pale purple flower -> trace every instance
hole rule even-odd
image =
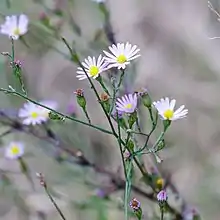
[[[131,208],[135,211],[139,210],[141,206],[141,202],[139,201],[135,198],[133,198],[130,202],[129,204]]]
[[[184,220],[193,220],[195,216],[198,216],[198,211],[194,208],[188,207],[184,210],[183,214]]]
[[[163,202],[167,200],[168,196],[167,198],[167,194],[165,190],[161,190],[157,195],[157,199],[159,202]]]
[[[135,45],[131,45],[131,44],[127,42],[128,43],[117,43],[117,45],[112,44],[114,45],[108,47],[111,53],[107,52],[108,51],[103,51],[106,56],[104,59],[106,60],[109,65],[108,67],[110,68],[115,67],[119,69],[125,69],[128,64],[130,64],[131,61],[139,57],[140,55],[139,53],[140,49]]]
[[[100,198],[105,198],[106,196],[106,192],[102,189],[99,188],[95,190],[95,195]]]
[[[125,95],[120,98],[117,99],[116,105],[116,109],[119,111],[126,113],[132,113],[136,110],[137,104],[137,98],[136,94],[127,94],[129,95]]]
[[[28,28],[29,20],[27,16],[23,14],[17,16],[16,15],[8,16],[5,17],[5,21],[0,27],[0,33],[6,35],[13,38],[15,40],[19,39],[19,37],[27,33],[28,32]]]
[[[164,120],[168,120],[172,121],[187,117],[188,112],[188,110],[187,108],[186,110],[184,105],[180,106],[177,110],[174,111],[175,106],[176,104],[176,100],[174,99],[170,100],[167,96],[165,99],[163,97],[160,101],[154,102],[153,103],[154,106],[157,110],[163,121]]]
[[[23,107],[19,109],[18,113],[18,117],[21,118],[22,118],[22,123],[26,125],[32,125],[41,124],[45,122],[49,119],[49,110],[31,102],[28,102],[24,103]],[[54,110],[56,110],[58,106],[58,104],[54,101],[48,100],[44,100],[39,103]]]

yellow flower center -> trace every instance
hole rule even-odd
[[[126,104],[124,107],[128,109],[131,109],[132,108],[132,104],[128,103],[130,104]]]
[[[11,151],[10,149],[12,155],[15,155],[19,154],[20,150],[18,146],[15,145],[11,147]]]
[[[125,63],[127,60],[126,56],[122,54],[117,57],[117,62],[121,64]]]
[[[15,28],[13,32],[14,35],[20,35],[20,31],[19,28]]]
[[[169,109],[165,111],[164,112],[164,117],[169,120],[173,117],[174,113],[174,111]]]
[[[89,70],[89,72],[92,77],[96,76],[99,72],[99,68],[96,66],[91,66]]]
[[[162,178],[158,178],[156,182],[156,183],[158,187],[162,187],[164,183],[163,179]]]
[[[36,119],[39,115],[37,112],[32,112],[31,115],[32,118]]]

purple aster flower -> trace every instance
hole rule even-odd
[[[161,190],[157,195],[157,198],[159,202],[163,202],[167,200],[168,196],[167,198],[167,194],[165,190]]]
[[[105,191],[102,189],[99,188],[95,190],[95,195],[100,198],[105,198],[107,196]]]
[[[199,216],[198,211],[194,208],[188,207],[184,210],[183,214],[184,218],[184,220],[192,220],[195,218],[193,217]]]
[[[131,208],[135,211],[139,210],[141,206],[140,200],[139,202],[136,198],[134,198],[129,202],[131,203],[129,203]]]
[[[136,94],[127,94],[129,95],[125,95],[120,98],[117,99],[116,105],[116,109],[119,111],[126,113],[132,113],[136,110],[137,104],[137,98]]]

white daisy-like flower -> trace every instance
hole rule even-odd
[[[19,142],[12,142],[6,147],[5,152],[5,157],[8,159],[17,159],[21,157],[24,153],[24,147],[23,143]]]
[[[140,49],[138,49],[136,45],[133,45],[133,46],[129,43],[127,42],[126,44],[122,43],[119,43],[116,45],[109,46],[109,51],[110,49],[111,53],[104,51],[103,51],[107,57],[105,57],[105,59],[109,64],[108,68],[116,67],[119,69],[125,69],[126,67],[126,65],[130,64],[130,61],[135,59],[141,55],[139,53]]]
[[[137,104],[137,98],[136,94],[132,95],[134,94],[127,94],[129,95],[125,95],[120,98],[117,99],[116,105],[116,109],[121,112],[128,113],[132,113],[136,110]]]
[[[32,125],[41,124],[45,122],[49,119],[49,110],[33,103],[32,102],[28,102],[23,105],[23,107],[19,110],[18,115],[18,117],[23,118],[23,124],[28,125]],[[54,110],[58,109],[57,108],[57,103],[52,101],[43,101],[39,103],[42,104]]]
[[[174,111],[175,103],[176,105],[176,100],[174,99],[171,100],[171,102],[167,96],[164,100],[163,97],[160,101],[154,102],[153,103],[153,104],[157,110],[159,114],[162,118],[162,120],[168,120],[172,121],[186,117],[188,113],[188,109],[184,109],[185,107],[184,105],[180,106],[176,111]]]
[[[4,24],[3,23],[0,27],[0,33],[6,35],[13,38],[15,40],[16,40],[21,36],[27,33],[28,29],[28,26],[29,20],[27,16],[23,14],[22,14],[18,16],[14,15],[10,16],[6,16]]]
[[[100,73],[108,69],[106,68],[107,64],[102,56],[103,55],[99,55],[97,62],[95,57],[90,57],[90,56],[86,59],[85,60],[82,64],[89,77],[92,77],[94,79],[98,77]],[[87,77],[85,73],[81,67],[78,67],[77,76],[76,76],[79,80],[83,80],[87,78]]]

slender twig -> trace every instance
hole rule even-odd
[[[9,90],[1,88],[0,87],[0,91],[2,91],[6,93],[13,94],[18,96],[33,103],[49,110],[63,117],[71,120],[76,122],[93,128],[108,134],[114,134],[110,131],[102,128],[85,122],[70,116],[66,115],[44,105],[28,97],[27,97],[24,95],[16,91]]]
[[[45,191],[48,197],[56,209],[60,216],[63,220],[67,220],[66,219],[64,215],[59,207],[56,203],[52,196],[50,194],[47,188],[45,188]]]
[[[164,218],[164,211],[162,207],[161,211],[161,215],[160,220],[163,220]]]
[[[83,112],[84,112],[87,119],[89,123],[90,124],[91,124],[91,120],[86,109],[87,108],[83,108]]]
[[[124,159],[122,146],[121,141],[121,131],[119,121],[118,112],[116,112],[118,125],[118,141],[121,155],[122,163],[123,163],[123,167],[124,171],[125,179],[127,179],[127,175],[125,163]]]
[[[113,96],[112,100],[111,109],[109,114],[111,114],[114,108],[116,101],[116,99],[117,93],[120,87],[124,77],[125,71],[124,69],[123,69],[118,83],[116,87],[115,86],[114,84],[113,87]]]

